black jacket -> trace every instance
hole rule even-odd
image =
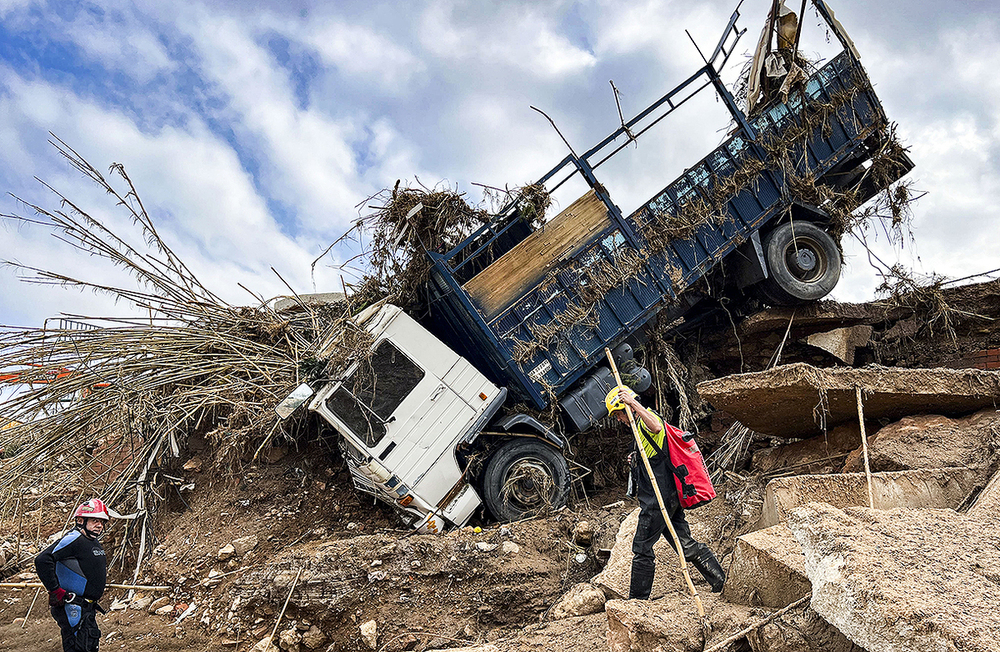
[[[105,589],[107,573],[106,555],[99,541],[90,539],[78,528],[69,532],[59,540],[42,551],[35,559],[36,572],[47,590],[51,591],[61,587],[67,591],[95,601],[101,598]]]

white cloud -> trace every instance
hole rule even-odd
[[[363,26],[349,24],[339,20],[329,20],[315,27],[309,26],[304,41],[315,48],[325,62],[345,74],[379,86],[396,94],[400,94],[413,77],[423,74],[426,68],[425,64],[413,54],[386,35],[377,33]]]

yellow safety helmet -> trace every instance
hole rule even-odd
[[[614,387],[605,397],[605,404],[609,414],[625,408],[625,404],[619,397],[619,392],[622,388],[626,389],[633,398],[637,397],[637,393],[627,386],[622,385]]]

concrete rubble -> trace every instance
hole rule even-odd
[[[701,398],[732,415],[747,427],[759,433],[772,436],[802,438],[820,434],[841,424],[858,420],[856,388],[862,388],[865,419],[897,419],[915,414],[928,413],[959,415],[994,406],[1000,399],[1000,372],[971,369],[915,369],[878,367],[821,369],[802,363],[796,363],[761,372],[741,374],[706,381],[697,385]]]
[[[947,650],[985,652],[997,650],[1000,632],[1000,530],[949,510],[872,510],[865,508],[839,509],[815,502],[792,511],[788,523],[805,554],[805,569],[813,587],[811,607],[858,645],[871,652],[937,652]]]
[[[956,508],[975,486],[977,473],[967,467],[872,473],[872,491],[875,509],[904,508]],[[773,479],[766,487],[762,514],[756,526],[762,529],[786,522],[792,510],[807,503],[820,502],[840,507],[869,505],[867,479],[864,473],[813,475]]]
[[[781,524],[741,536],[737,540],[727,572],[727,579],[722,595],[726,600],[750,606],[763,606],[776,609],[789,605],[811,592],[811,586],[805,574],[804,557],[792,533],[785,525]]]

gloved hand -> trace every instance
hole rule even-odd
[[[61,587],[49,592],[49,606],[54,607],[63,606],[65,602],[67,591]]]

